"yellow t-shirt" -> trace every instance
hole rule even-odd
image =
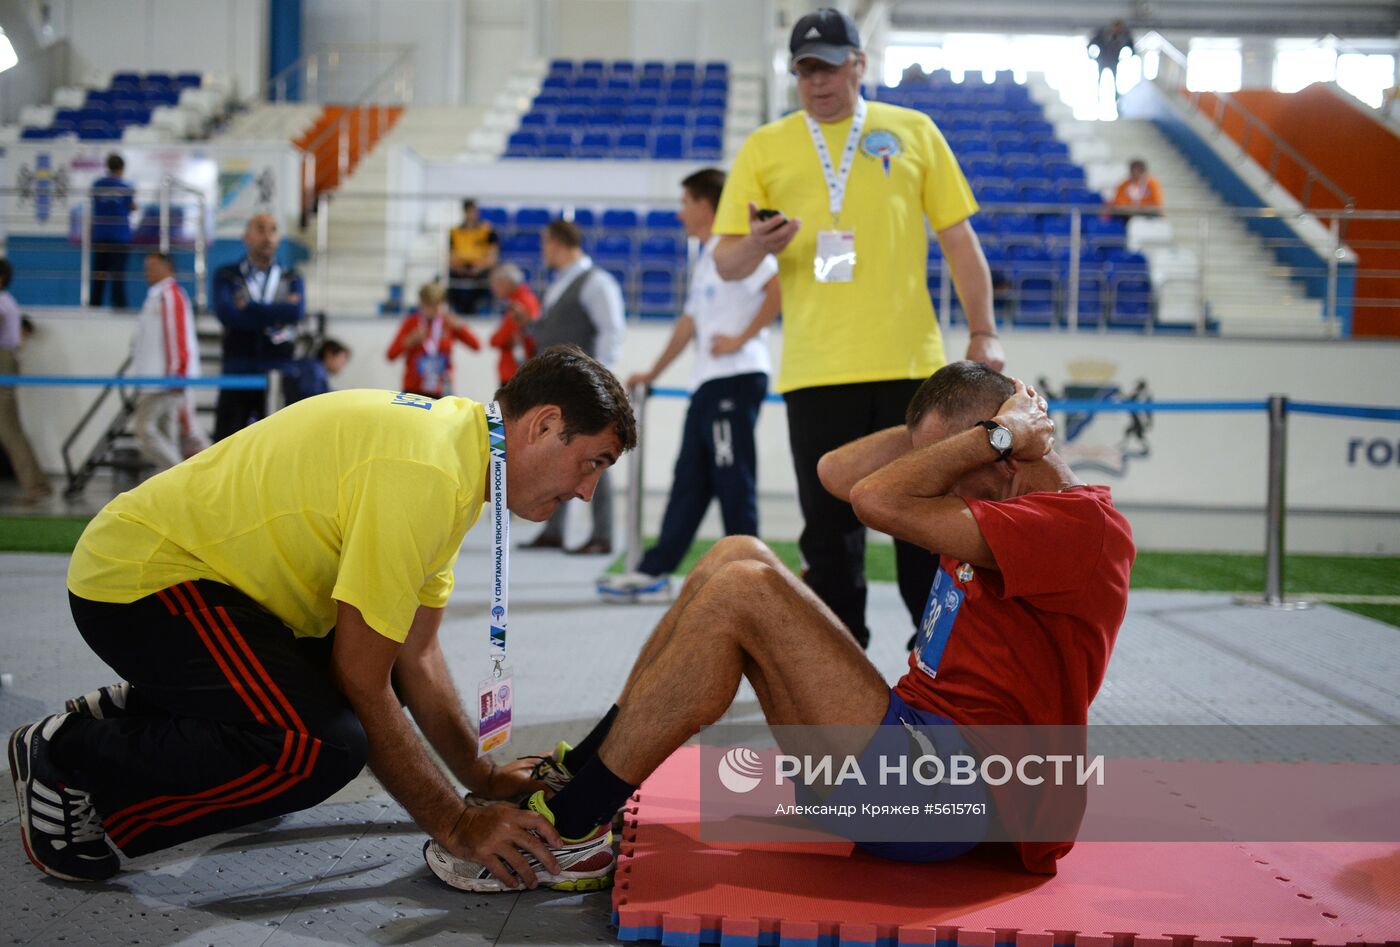
[[[453,568],[464,535],[479,517],[485,498],[488,451],[484,405],[462,398],[429,399],[379,390],[344,390],[297,402],[113,499],[88,525],[73,552],[67,586],[76,596],[100,602],[127,603],[184,581],[206,579],[238,588],[301,636],[323,637],[334,625],[338,600],[357,607],[369,625],[387,638],[404,641],[418,606],[444,607],[453,586]]]
[[[483,222],[472,228],[456,227],[450,231],[451,252],[464,264],[479,265],[487,259],[493,230],[489,223]]]
[[[748,202],[801,219],[802,225],[792,243],[778,256],[783,315],[783,355],[777,390],[782,393],[807,387],[926,377],[946,361],[926,283],[928,235],[925,220],[938,232],[965,219],[978,210],[971,191],[942,134],[925,114],[883,103],[869,102],[861,143],[851,168],[839,227],[832,218],[825,178],[802,111],[757,129],[744,144],[726,181],[713,231],[718,234],[748,234]],[[856,258],[853,282],[817,283],[812,272],[818,230],[854,230]],[[820,125],[832,160],[838,169],[852,121]]]

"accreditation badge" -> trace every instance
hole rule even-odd
[[[502,668],[499,676],[491,675],[479,684],[478,727],[478,755],[506,746],[509,742],[512,722],[513,694],[513,677],[510,668]]]
[[[817,246],[814,261],[814,278],[817,283],[848,283],[853,281],[856,259],[855,236],[853,231],[826,230],[817,232]]]

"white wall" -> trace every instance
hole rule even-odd
[[[259,89],[266,72],[267,0],[56,0],[67,28],[70,47],[70,82],[101,84],[115,71],[203,71],[231,76],[241,97],[252,95]]]
[[[422,105],[453,105],[461,103],[464,76],[462,36],[466,5],[465,0],[307,0],[304,7],[303,52],[312,52],[321,47],[348,44],[403,44],[414,48],[414,103]]]
[[[720,59],[743,62],[760,62],[764,59],[766,34],[772,22],[772,0],[542,0],[544,55],[568,58],[699,59]]]
[[[1126,437],[1128,414],[1100,413],[1060,450],[1085,480],[1112,485],[1116,500],[1130,517],[1141,548],[1262,550],[1267,436],[1265,415],[1258,413],[1156,414],[1140,442]],[[1376,340],[1322,343],[1151,337],[1107,337],[1083,333],[1008,332],[1004,337],[1011,371],[1059,395],[1071,379],[1100,378],[1127,392],[1144,380],[1156,399],[1257,399],[1279,391],[1297,399],[1382,404],[1394,393],[1376,380],[1392,376],[1400,345]],[[1400,553],[1400,434],[1395,423],[1293,415],[1289,421],[1288,544],[1293,552]],[[133,319],[126,314],[31,313],[41,329],[22,355],[25,373],[100,374],[113,371],[129,344]],[[97,389],[20,388],[21,416],[45,470],[60,471],[59,446]],[[397,323],[390,318],[340,318],[327,331],[350,346],[355,356],[336,387],[398,387],[403,367],[382,357]],[[657,397],[648,403],[645,456],[648,493],[668,490],[687,401]],[[759,423],[759,490],[777,503],[796,500],[783,405],[765,405]],[[670,325],[632,322],[616,370],[620,377],[649,367],[666,342]],[[495,352],[459,353],[456,391],[484,399],[496,387]],[[689,369],[688,352],[659,381],[666,387],[685,387]],[[947,351],[959,355],[968,341],[964,330],[947,335]],[[495,319],[470,320],[479,337],[494,330]],[[1122,468],[1115,474],[1083,465],[1087,457]],[[781,331],[769,336],[775,365],[781,361]],[[1070,424],[1060,415],[1061,433],[1068,437]],[[1123,460],[1125,444],[1137,455]],[[654,514],[663,500],[648,500]],[[625,463],[616,483],[626,483]]]

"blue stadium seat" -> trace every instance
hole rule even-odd
[[[185,88],[202,88],[203,73],[193,72],[180,72],[175,77],[175,84],[182,89]]]
[[[113,74],[111,84],[114,86],[118,84],[133,84],[138,85],[142,82],[142,77],[139,73],[133,72],[119,72]]]
[[[722,156],[723,148],[723,141],[721,136],[713,133],[705,132],[692,134],[690,145],[691,156],[696,159],[707,160],[717,160]]]
[[[549,71],[553,73],[557,72],[567,74],[572,74],[574,67],[573,61],[568,59],[557,58],[552,60],[549,65]]]
[[[692,77],[671,78],[667,88],[668,94],[683,93],[693,96],[696,89],[696,80]]]
[[[718,61],[710,61],[705,63],[704,68],[704,74],[707,76],[729,76],[729,67],[726,62]]]
[[[651,157],[657,160],[679,160],[684,157],[685,147],[685,135],[677,133],[658,133],[653,137],[651,149]]]
[[[638,214],[635,210],[620,208],[612,208],[604,211],[602,218],[602,226],[605,231],[613,232],[618,231],[633,231],[637,229],[639,224]]]
[[[614,146],[614,136],[607,132],[591,131],[582,135],[575,153],[577,157],[585,159],[600,159],[611,156]]]
[[[613,158],[631,160],[644,158],[648,150],[648,135],[643,132],[625,132],[617,136]]]
[[[570,79],[566,76],[556,74],[547,76],[541,85],[542,91],[556,90],[554,91],[565,92],[570,88]]]
[[[643,240],[639,248],[639,259],[644,263],[673,263],[679,255],[683,258],[683,250],[679,249],[682,244],[673,236],[650,236]]]
[[[593,74],[602,75],[606,70],[606,64],[601,60],[595,59],[583,60],[579,65],[578,72],[585,74]]]
[[[665,82],[661,75],[644,73],[637,82],[636,87],[638,91],[649,91],[659,93],[662,89]]]
[[[677,213],[672,210],[651,210],[645,216],[645,227],[648,232],[658,234],[664,233],[669,234],[679,234],[684,230],[683,225]]]
[[[505,158],[520,158],[533,157],[538,154],[541,144],[541,136],[534,132],[519,131],[511,134],[508,138]]]
[[[579,75],[574,77],[570,86],[573,91],[598,91],[602,84],[600,75],[595,74],[593,75]]]
[[[526,206],[518,209],[514,215],[514,226],[519,232],[541,230],[550,223],[554,216],[548,208],[540,206]]]
[[[522,115],[520,123],[520,129],[533,128],[547,128],[552,124],[551,120],[552,116],[551,113],[533,110]]]
[[[533,263],[538,262],[541,250],[541,235],[536,232],[524,232],[511,235],[501,242],[501,254],[508,261],[518,263],[522,261]]]
[[[660,95],[653,93],[634,93],[630,101],[631,107],[635,109],[655,109],[660,107],[661,102]]]
[[[724,94],[728,92],[728,80],[724,78],[714,77],[707,77],[702,82],[700,87],[702,91],[709,92],[714,92]]]
[[[589,112],[575,109],[565,109],[555,114],[554,121],[554,127],[561,129],[580,129],[586,126],[589,120]]]
[[[694,116],[694,127],[697,129],[713,129],[721,132],[724,127],[724,118],[723,113],[705,111],[707,112],[697,112]]]
[[[610,71],[611,75],[616,76],[630,76],[636,73],[636,65],[634,61],[630,60],[616,60],[611,64]]]
[[[46,128],[42,127],[26,126],[21,131],[20,136],[21,140],[47,140],[57,136],[56,131],[50,126]]]
[[[727,106],[726,100],[724,96],[719,96],[712,93],[710,94],[702,94],[699,98],[695,100],[694,106],[698,109],[705,110],[713,110],[724,111]]]
[[[673,64],[671,72],[673,77],[685,77],[694,78],[698,73],[697,64],[693,61],[678,61]]]
[[[655,113],[650,110],[633,109],[624,113],[622,117],[622,124],[629,128],[651,128],[655,121]]]
[[[1108,319],[1108,325],[1116,326],[1143,327],[1152,320],[1152,288],[1150,280],[1144,275],[1135,273],[1119,276],[1115,268],[1111,281],[1112,289],[1112,304]]]
[[[80,140],[89,141],[104,141],[119,140],[122,134],[115,124],[105,121],[98,121],[88,120],[79,124],[78,133]]]
[[[643,75],[655,75],[662,76],[666,74],[667,70],[667,65],[664,61],[651,60],[643,63],[642,68]]]
[[[479,210],[480,219],[490,224],[498,230],[505,227],[509,220],[509,212],[504,208],[492,206],[490,207],[481,207]]]
[[[612,75],[608,77],[603,87],[610,92],[615,92],[626,94],[630,93],[633,87],[633,79],[629,76]]]
[[[535,97],[532,103],[532,109],[551,108],[551,109],[560,107],[564,105],[566,101],[566,96],[556,91],[543,91]]]
[[[689,124],[690,112],[674,109],[664,110],[658,114],[655,123],[658,128],[675,129],[685,129]]]
[[[544,137],[539,152],[539,157],[552,158],[566,158],[572,156],[576,137],[570,132],[555,132],[547,133]]]
[[[631,265],[633,250],[633,243],[630,237],[609,233],[599,238],[594,247],[591,255],[600,265],[615,264]],[[604,218],[606,222],[607,213],[605,212]]]
[[[585,207],[575,207],[573,213],[573,222],[584,231],[592,231],[596,226],[596,216],[593,209]]]

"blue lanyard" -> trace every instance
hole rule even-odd
[[[490,614],[490,638],[494,677],[500,679],[506,655],[508,616],[509,548],[509,522],[506,487],[506,446],[503,419],[498,403],[494,401],[487,404],[485,408],[488,430],[493,518],[493,566],[492,603]]]

